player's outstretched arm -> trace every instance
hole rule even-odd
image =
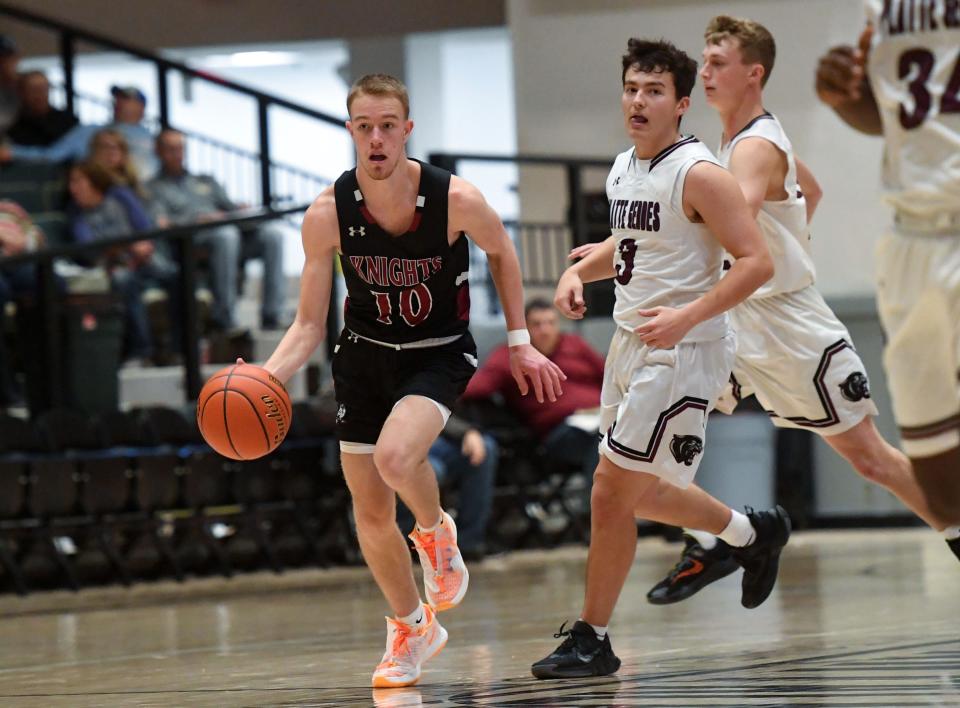
[[[773,275],[773,265],[768,249],[755,220],[748,207],[738,182],[729,172],[713,163],[701,162],[690,168],[684,183],[683,206],[688,216],[701,219],[721,245],[736,259],[727,274],[705,294],[681,308],[658,307],[640,311],[639,315],[652,318],[634,330],[646,344],[659,348],[669,348],[680,342],[691,328],[731,308],[746,298]]]
[[[301,278],[299,303],[295,319],[273,353],[263,366],[283,383],[305,363],[314,350],[326,336],[326,323],[333,281],[333,259],[339,248],[339,232],[333,188],[330,187],[321,194],[306,212],[301,229],[305,260]]]
[[[583,284],[613,277],[616,273],[613,263],[616,240],[612,235],[602,242],[583,245],[571,251],[570,258],[582,257],[579,262],[567,268],[560,278],[555,293],[554,304],[563,315],[571,319],[582,319],[586,311],[583,295]]]
[[[842,120],[858,131],[873,135],[882,135],[882,123],[878,107],[866,74],[866,62],[873,30],[868,24],[860,36],[857,48],[847,45],[835,46],[820,58],[816,72],[815,86],[819,99],[832,108]]]
[[[449,226],[452,230],[465,232],[487,254],[488,264],[505,316],[508,332],[520,330],[526,332],[521,271],[515,249],[501,221],[475,186],[453,175],[449,192]],[[539,403],[546,399],[554,402],[562,393],[561,381],[567,379],[559,367],[530,345],[528,341],[509,346],[511,371],[522,395],[526,395],[531,385]]]
[[[796,157],[795,161],[797,170],[797,181],[802,194],[806,202],[807,216],[807,223],[811,222],[817,207],[822,199],[823,193],[822,189],[812,172],[806,164]]]

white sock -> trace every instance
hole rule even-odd
[[[598,626],[587,623],[595,632],[598,639],[602,641],[606,636],[608,630],[608,626]],[[581,621],[583,621],[581,617]]]
[[[423,622],[425,615],[422,602],[420,603],[415,611],[410,614],[402,617],[398,616],[395,618],[401,623],[411,627],[416,627]]]
[[[945,539],[949,541],[960,538],[960,526],[952,526],[948,527],[941,532]]]
[[[417,530],[422,533],[433,533],[437,531],[443,520],[442,512],[437,522],[433,526],[428,528],[424,527],[417,523]]]
[[[732,514],[730,522],[728,524],[718,536],[722,540],[732,546],[739,547],[743,547],[752,543],[756,537],[756,533],[747,516],[735,510],[731,510]]]
[[[694,538],[698,542],[700,546],[706,550],[711,550],[717,545],[717,537],[714,535],[704,531],[688,529],[683,529],[684,533]]]

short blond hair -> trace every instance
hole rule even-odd
[[[764,75],[761,81],[761,86],[765,85],[771,75],[775,60],[776,48],[773,36],[764,26],[757,22],[752,20],[721,15],[715,17],[709,22],[704,35],[707,44],[717,45],[726,39],[737,39],[745,63],[760,63],[764,70]]]
[[[409,116],[409,98],[406,86],[398,79],[390,75],[377,73],[365,75],[354,82],[349,91],[346,103],[349,115],[352,104],[356,97],[362,94],[381,97],[385,96],[397,98],[402,104],[405,121]]]

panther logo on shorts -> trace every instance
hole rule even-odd
[[[847,400],[853,402],[857,402],[865,398],[870,399],[870,395],[868,379],[862,372],[855,372],[850,374],[844,382],[839,385],[842,396]]]
[[[345,404],[340,404],[337,411],[335,421],[337,424],[342,423],[346,413]]]
[[[703,442],[701,438],[693,435],[674,435],[670,445],[670,450],[677,462],[690,466],[693,464],[695,457],[703,451]]]

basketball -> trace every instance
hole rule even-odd
[[[282,442],[290,426],[292,411],[289,395],[281,382],[261,367],[245,363],[225,367],[209,378],[200,392],[197,405],[197,422],[204,439],[219,454],[235,460],[252,460],[268,454]]]

